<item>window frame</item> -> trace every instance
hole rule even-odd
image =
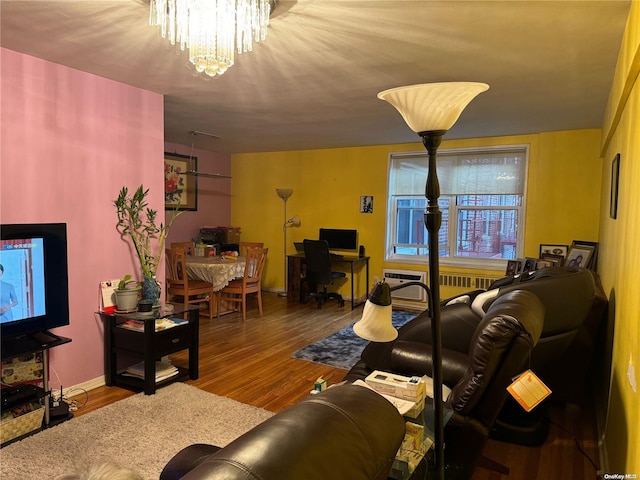
[[[458,238],[457,237],[458,211],[464,209],[485,210],[516,210],[518,226],[516,237],[516,258],[523,258],[524,252],[524,242],[526,226],[526,212],[530,145],[524,144],[514,144],[486,147],[453,148],[440,150],[438,154],[446,154],[492,153],[503,150],[524,151],[525,164],[523,168],[523,184],[522,199],[520,207],[504,206],[459,206],[457,200],[458,195],[441,194],[439,200],[449,197],[448,227],[447,236],[449,242],[447,246],[450,253],[449,257],[439,256],[439,262],[441,266],[461,267],[494,270],[505,270],[508,259],[496,259],[456,256]],[[393,195],[391,191],[392,185],[392,174],[393,160],[398,159],[416,157],[422,157],[426,159],[428,155],[426,151],[411,151],[407,152],[393,152],[389,154],[388,163],[387,194],[387,212],[385,250],[385,261],[397,263],[428,265],[428,254],[407,255],[394,253],[394,247],[400,245],[395,240],[398,216],[397,202],[401,199],[416,198],[426,199],[424,195]],[[425,229],[425,241],[428,234]]]

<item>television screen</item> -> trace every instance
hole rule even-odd
[[[319,233],[319,239],[327,241],[329,248],[336,250],[358,250],[357,234],[357,230],[349,229],[338,229],[320,228]]]
[[[44,238],[30,238],[28,239],[0,240],[0,323],[46,315],[44,261]]]
[[[4,344],[6,339],[45,331],[49,329],[69,324],[68,281],[66,223],[56,223],[54,224],[8,224],[0,225],[0,330]]]

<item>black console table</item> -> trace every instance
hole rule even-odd
[[[154,394],[157,388],[164,386],[175,381],[198,378],[199,332],[199,306],[190,306],[186,308],[181,304],[175,304],[173,312],[156,311],[149,317],[137,313],[123,314],[109,314],[98,312],[105,325],[104,340],[105,366],[105,382],[107,386],[117,386],[134,390],[143,390],[146,395]],[[166,379],[156,382],[156,361],[162,357],[185,349],[189,351],[188,369],[178,366],[178,374]],[[125,356],[141,358],[144,363],[144,379],[124,375],[118,371],[118,358]],[[156,318],[182,317],[188,322],[163,330],[155,331]],[[137,331],[126,329],[121,325],[128,320],[144,321],[144,331]]]
[[[17,337],[3,338],[1,348],[1,360],[42,352],[43,362],[42,387],[37,387],[27,383],[2,390],[2,410],[13,408],[29,403],[38,401],[44,404],[44,415],[42,427],[6,442],[3,446],[33,434],[50,425],[50,412],[51,394],[48,383],[48,373],[49,369],[48,352],[51,348],[72,342],[70,338],[59,336],[46,331],[42,331]],[[63,420],[71,418],[72,414],[68,414]]]

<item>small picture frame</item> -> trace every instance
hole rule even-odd
[[[165,210],[178,210],[197,211],[197,176],[185,172],[197,172],[197,158],[183,155],[169,153],[165,152],[164,157],[164,173],[165,195]]]
[[[520,261],[518,260],[508,260],[506,269],[505,274],[507,276],[512,276],[516,275],[519,271],[520,267]]]
[[[594,252],[594,247],[587,245],[579,245],[577,246],[572,246],[570,250],[566,259],[565,265],[569,267],[586,268],[589,263]]]
[[[569,245],[555,244],[540,244],[539,251],[539,258],[542,258],[542,254],[562,255],[565,259],[569,249]]]
[[[559,267],[564,265],[565,257],[561,255],[557,255],[545,253],[543,253],[540,258],[540,260],[549,262],[552,264],[549,266]]]
[[[536,270],[537,259],[529,257],[526,257],[522,269],[522,273],[531,272]]]
[[[360,213],[373,213],[373,203],[374,197],[370,195],[360,196]]]
[[[586,246],[593,247],[593,253],[589,262],[587,268],[591,270],[596,271],[597,266],[598,250],[598,242],[594,242],[578,240],[573,240],[571,247],[577,247]]]
[[[550,260],[546,260],[538,259],[536,265],[536,269],[538,270],[554,266],[552,262]]]
[[[618,200],[619,180],[620,162],[620,154],[616,154],[612,161],[611,170],[610,200],[610,218],[615,219],[617,218]]]

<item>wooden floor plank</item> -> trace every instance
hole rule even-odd
[[[200,328],[200,378],[188,383],[209,392],[272,411],[278,412],[296,403],[307,396],[317,378],[321,376],[331,384],[341,381],[347,371],[341,369],[292,358],[291,354],[302,347],[321,339],[358,320],[363,307],[351,310],[348,303],[342,309],[332,300],[319,310],[313,305],[293,304],[273,293],[263,293],[264,316],[259,318],[256,300],[250,299],[248,306],[247,320],[243,323],[241,314],[234,313],[211,319],[202,316]],[[593,406],[551,406],[552,420],[562,427],[552,426],[548,440],[541,447],[526,447],[490,440],[483,452],[486,456],[510,467],[512,472],[508,478],[478,467],[472,480],[524,479],[557,480],[596,478],[595,470],[589,461],[578,451],[571,436],[575,435],[591,458],[597,463],[597,442]],[[127,397],[135,393],[120,388],[104,386],[90,391],[87,405],[75,413],[81,415]],[[170,356],[173,363],[186,365],[186,352]],[[84,395],[77,395],[79,404],[84,403]]]

